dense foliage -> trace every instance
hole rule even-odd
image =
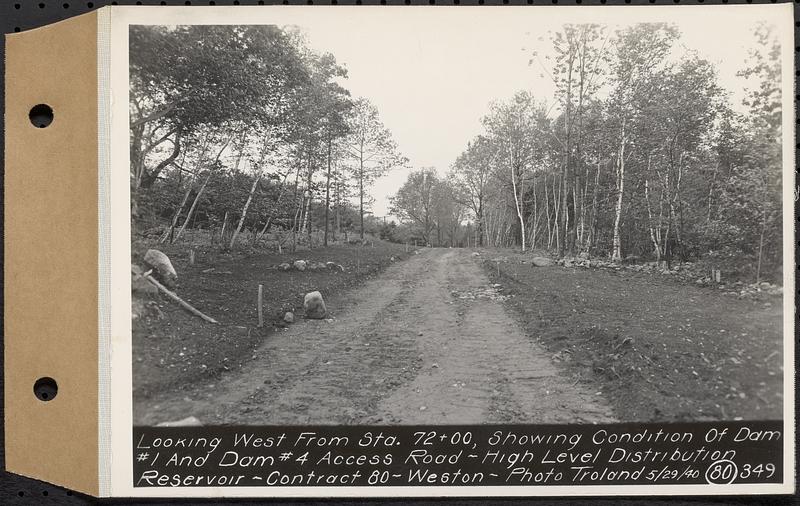
[[[364,231],[377,231],[378,223],[369,218],[369,186],[385,171],[405,162],[375,109],[365,98],[352,98],[342,83],[348,75],[332,54],[315,54],[298,31],[271,26],[195,26],[132,26],[130,33],[130,131],[132,216],[134,239],[143,236],[163,242],[180,240],[189,231],[201,230],[223,249],[232,249],[246,240],[256,244],[267,240],[288,246],[324,244],[351,230],[363,239]],[[360,205],[350,204],[355,197]]]
[[[756,30],[757,43],[740,74],[751,82],[745,105],[737,108],[719,84],[715,66],[684,46],[676,27],[665,24],[638,24],[610,33],[598,25],[568,25],[551,37],[554,53],[549,69],[534,52],[530,63],[540,65],[554,80],[556,97],[542,97],[526,90],[493,105],[483,120],[484,132],[470,142],[442,181],[452,188],[453,202],[470,215],[471,227],[453,231],[450,242],[549,250],[563,257],[584,254],[622,260],[632,258],[666,263],[701,260],[731,276],[754,280],[780,279],[782,259],[780,46],[765,25]],[[429,230],[451,219],[451,210],[438,214],[422,205],[434,191],[421,184],[423,171],[413,174],[394,200],[399,215],[408,218],[426,238]],[[426,181],[438,181],[429,174]]]

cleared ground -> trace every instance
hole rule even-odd
[[[134,422],[147,425],[195,416],[204,424],[434,424],[461,423],[578,423],[685,419],[780,418],[781,405],[780,298],[772,302],[744,300],[650,275],[591,269],[531,266],[524,257],[504,256],[499,275],[490,251],[477,256],[464,249],[424,249],[397,262],[375,263],[373,273],[388,264],[388,268],[354,288],[325,293],[332,316],[327,320],[303,320],[283,329],[267,331],[248,325],[228,324],[216,347],[207,335],[222,332],[163,304],[168,316],[141,321],[134,336]],[[236,275],[225,275],[207,289],[206,308],[225,295],[229,311],[244,311],[240,306],[251,306],[251,286],[241,286],[256,259],[236,261]],[[153,342],[192,357],[154,379],[146,372],[162,370]],[[337,285],[332,273],[293,273],[296,294],[325,282]],[[219,350],[238,350],[236,360],[219,360],[221,371],[206,374],[200,361]],[[376,256],[389,254],[376,246]]]
[[[466,250],[432,248],[392,266],[380,276],[332,304],[333,318],[326,320],[304,320],[267,338],[246,366],[215,381],[198,384],[179,392],[165,391],[135,405],[136,423],[152,424],[196,415],[204,424],[351,424],[374,423],[401,424],[492,423],[582,423],[614,420],[605,399],[561,372],[543,348],[532,341],[506,312],[482,269]]]
[[[483,251],[485,270],[513,296],[507,301],[526,332],[550,352],[552,360],[601,392],[621,421],[685,421],[782,418],[783,390],[782,297],[762,294],[752,297],[738,297],[736,291],[724,291],[712,286],[702,287],[664,275],[627,270],[550,267],[533,267],[528,256],[516,253]],[[496,258],[501,260],[498,274]]]

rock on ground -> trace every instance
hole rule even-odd
[[[544,257],[533,257],[531,261],[532,262],[534,266],[541,267],[548,266],[552,266],[554,263],[552,259]]]
[[[288,263],[285,263],[285,262],[278,265],[277,268],[284,271],[288,271],[291,267],[292,266]]]
[[[325,318],[327,311],[322,295],[319,291],[316,291],[305,294],[304,303],[305,314],[307,318],[316,319],[321,319]]]
[[[294,268],[298,270],[299,271],[305,271],[307,267],[307,262],[303,260],[298,260],[293,263]]]
[[[178,427],[199,426],[203,426],[199,419],[194,416],[191,416],[180,420],[163,422],[156,425],[159,427]]]
[[[326,267],[331,270],[337,270],[341,272],[344,272],[344,267],[341,265],[330,261],[326,263]]]
[[[154,271],[154,277],[169,289],[174,289],[177,282],[177,274],[169,258],[162,251],[151,249],[145,253],[144,260],[145,264]]]
[[[295,320],[294,315],[292,312],[286,312],[283,318],[283,321],[287,323],[294,323]]]

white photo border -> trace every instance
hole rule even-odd
[[[110,385],[100,385],[101,402],[109,402],[99,410],[109,420],[101,420],[99,440],[111,444],[101,445],[101,495],[116,497],[264,497],[287,498],[362,497],[620,496],[791,494],[795,492],[795,367],[794,360],[795,278],[795,209],[794,46],[793,3],[779,4],[647,6],[504,6],[500,7],[346,6],[128,7],[105,8],[100,10],[101,28],[105,22],[109,32],[98,35],[99,42],[110,40],[109,57],[97,64],[110,66],[98,76],[110,76],[110,85],[101,84],[100,89],[110,90],[110,148],[108,180],[97,183],[110,185],[107,200],[111,206],[100,225],[101,233],[107,233],[110,255],[100,255],[100,272],[110,272],[109,282],[101,293],[99,320],[110,314],[110,325],[100,338],[100,379],[110,378]],[[418,16],[441,16],[443,22],[456,22],[464,16],[530,17],[532,23],[545,16],[563,18],[565,22],[613,23],[625,16],[626,21],[675,21],[703,15],[714,23],[723,23],[725,16],[753,16],[757,14],[775,24],[782,49],[783,150],[784,372],[784,451],[783,458],[784,480],[782,484],[681,485],[476,486],[330,487],[186,487],[138,488],[133,486],[132,360],[131,325],[129,147],[129,25],[254,24],[303,25],[304,20],[323,17],[329,23],[348,22],[368,15],[371,20],[412,22]],[[364,48],[375,52],[381,48]]]

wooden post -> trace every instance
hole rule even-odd
[[[195,251],[194,249],[190,249],[189,254],[189,264],[193,266],[195,263]]]
[[[263,285],[259,283],[258,288],[258,327],[263,327]]]

